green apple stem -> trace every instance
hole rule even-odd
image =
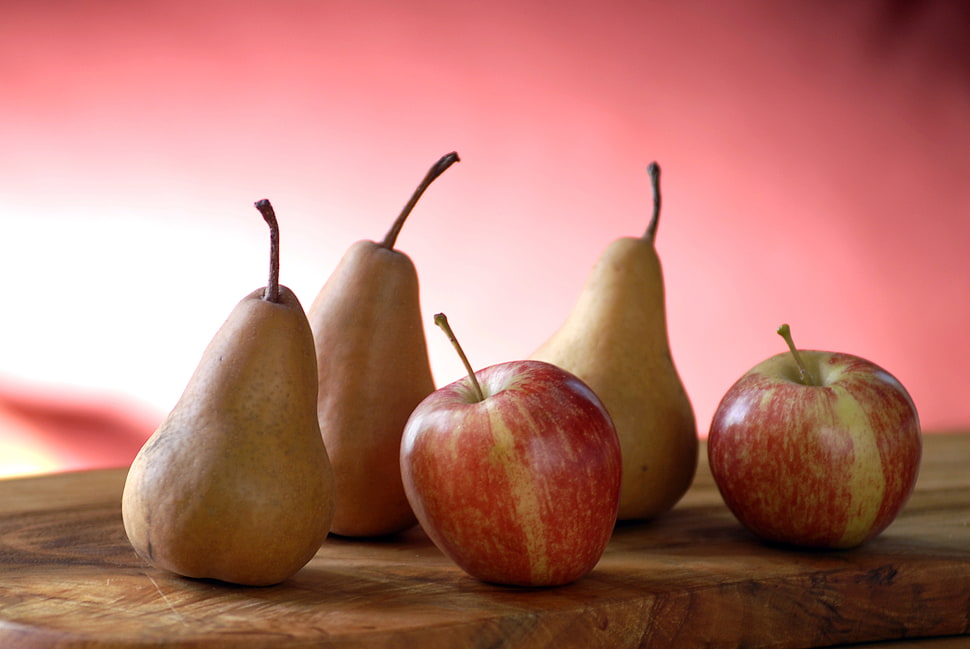
[[[380,245],[389,250],[393,250],[397,238],[407,218],[422,195],[432,182],[454,163],[460,161],[457,152],[452,152],[442,157],[433,165],[412,195],[410,199],[385,236]]]
[[[270,228],[270,262],[269,277],[263,299],[269,302],[278,303],[279,301],[279,228],[274,209],[268,199],[261,199],[254,204],[259,211]]]
[[[483,392],[472,367],[469,362],[463,350],[453,332],[444,313],[439,313],[434,316],[434,323],[443,330],[456,350],[464,365],[469,377],[478,401],[484,401],[485,397]]]
[[[655,241],[661,206],[661,195],[659,182],[660,180],[660,168],[657,162],[653,161],[648,167],[648,170],[651,180],[654,202],[653,212],[651,220],[648,225],[644,238],[650,241]]]
[[[791,334],[789,324],[783,324],[778,328],[777,333],[784,338],[791,352],[798,367],[802,383],[806,385],[813,386],[819,385],[814,379],[804,363],[794,343]]]

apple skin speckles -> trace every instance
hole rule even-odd
[[[909,395],[897,379],[877,365],[853,355],[804,350],[799,354],[821,385],[805,385],[799,381],[792,354],[786,353],[767,359],[740,378],[723,397],[713,418],[707,446],[711,469],[724,500],[739,521],[755,535],[767,541],[806,548],[851,548],[862,544],[884,531],[901,511],[915,486],[921,455],[921,433],[917,411]]]

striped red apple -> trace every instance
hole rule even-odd
[[[473,371],[441,313],[434,320],[448,334],[465,364],[469,375],[428,395],[412,413],[403,432],[400,461],[405,492],[422,528],[437,547],[467,573],[482,581],[506,585],[543,587],[565,585],[586,575],[597,565],[611,537],[618,511],[621,475],[620,445],[610,416],[590,388],[575,376],[551,364],[539,361],[512,361]]]
[[[711,470],[724,501],[739,521],[755,535],[770,542],[805,548],[842,549],[859,546],[884,531],[903,508],[915,486],[921,458],[921,431],[916,407],[903,385],[886,370],[867,360],[849,354],[798,350],[793,344],[788,324],[778,329],[791,350],[765,360],[743,375],[726,393],[715,412],[708,439],[708,454]]]

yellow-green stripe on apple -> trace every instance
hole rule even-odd
[[[726,393],[715,412],[708,439],[710,468],[724,501],[739,521],[755,535],[769,542],[804,548],[845,549],[859,546],[884,531],[903,508],[915,486],[921,458],[922,440],[917,410],[908,392],[893,375],[870,361],[844,353],[796,350],[787,324],[777,330],[791,349],[761,362],[741,377]]]
[[[407,497],[422,527],[436,546],[465,572],[482,581],[506,585],[539,587],[565,585],[587,575],[598,563],[611,537],[618,511],[622,465],[618,437],[609,414],[591,389],[573,374],[546,362],[524,360],[497,364],[474,372],[441,313],[434,318],[458,350],[469,375],[435,391],[416,407],[405,426],[401,448],[401,471]]]

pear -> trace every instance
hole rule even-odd
[[[419,283],[415,265],[406,254],[394,249],[398,234],[417,201],[432,181],[460,158],[453,152],[441,158],[428,172],[382,241],[360,240],[349,247],[307,311],[318,355],[319,388],[318,409],[320,428],[334,468],[337,504],[331,532],[348,537],[375,537],[397,533],[417,524],[407,499],[400,474],[399,453],[404,427],[413,409],[435,389],[429,361],[419,299]]]
[[[207,346],[179,401],[136,455],[127,474],[122,500],[123,526],[136,553],[149,564],[186,577],[209,578],[242,585],[264,586],[279,583],[296,573],[314,556],[329,532],[334,510],[334,478],[316,417],[317,373],[312,334],[302,306],[292,290],[278,284],[278,228],[271,204],[266,199],[256,203],[271,229],[270,282],[241,300]]]
[[[640,237],[623,237],[612,242],[597,261],[570,314],[560,329],[534,352],[530,358],[551,362],[577,375],[593,389],[612,416],[620,440],[623,470],[618,520],[644,520],[657,517],[675,506],[693,481],[698,459],[698,439],[694,411],[671,356],[667,329],[664,280],[655,242],[660,210],[659,166],[653,162],[649,167],[654,195],[654,212],[645,234]]]

